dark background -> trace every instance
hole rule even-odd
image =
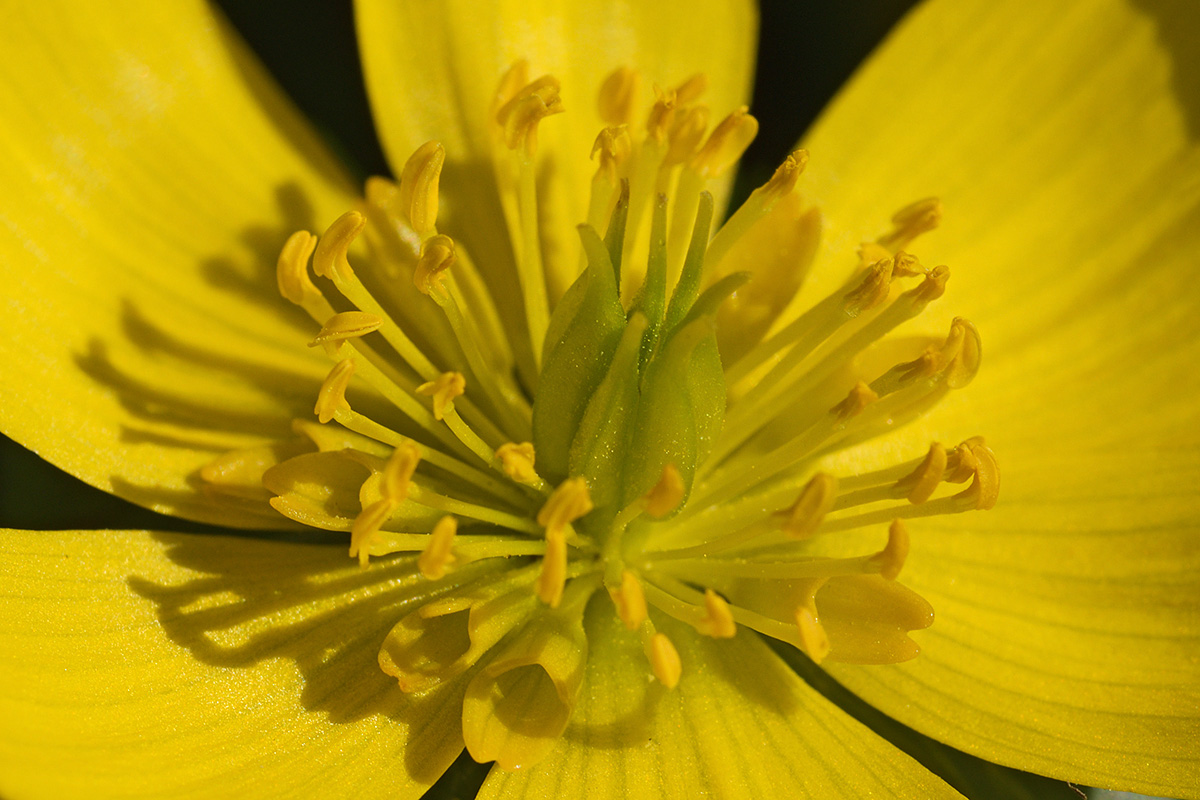
[[[855,68],[914,2],[910,0],[767,0],[762,3],[762,35],[752,110],[761,122],[760,134],[743,161],[738,191],[743,195],[766,178]],[[333,148],[359,177],[389,172],[373,129],[356,49],[350,0],[290,0],[286,2],[217,0],[224,11],[298,105],[312,119]],[[153,514],[86,486],[8,440],[0,436],[0,527],[43,529],[145,528],[201,531],[209,528]],[[789,658],[807,680],[871,727],[898,744],[969,797],[1038,800],[1079,798],[1082,793],[1060,782],[1027,775],[979,761],[921,737],[873,711],[802,660]],[[431,792],[430,797],[471,797],[487,770],[463,758]]]

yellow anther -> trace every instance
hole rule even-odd
[[[412,478],[421,459],[420,450],[412,441],[405,441],[395,448],[385,464],[382,475],[381,493],[383,497],[398,503],[402,502],[406,499],[411,483]]]
[[[465,377],[459,372],[445,372],[434,380],[420,385],[415,390],[418,395],[432,396],[433,412],[435,419],[442,420],[446,412],[453,409],[453,400],[465,393]]]
[[[846,421],[862,412],[870,403],[877,401],[879,397],[866,383],[859,381],[850,391],[845,399],[831,409],[831,413],[835,415],[839,422]]]
[[[599,154],[597,174],[604,176],[610,184],[616,186],[621,178],[626,177],[628,161],[632,150],[632,141],[625,124],[602,129],[594,142],[591,155],[594,160]]]
[[[607,125],[619,125],[631,123],[638,103],[641,85],[641,76],[636,70],[626,67],[620,67],[608,75],[603,82],[598,94],[598,110],[601,120]]]
[[[563,531],[566,527],[592,510],[593,506],[587,484],[583,478],[569,478],[561,483],[550,496],[537,515],[537,522],[546,528],[548,537],[551,531]]]
[[[783,518],[782,527],[783,532],[792,538],[801,539],[812,536],[833,506],[837,498],[838,484],[836,477],[823,473],[818,473],[809,480],[793,504],[787,509],[776,515]]]
[[[746,149],[756,136],[758,129],[758,122],[748,111],[748,107],[744,106],[729,115],[718,124],[704,144],[692,159],[691,168],[704,177],[713,178],[721,174],[739,160]]]
[[[445,235],[438,234],[427,239],[422,245],[420,254],[413,275],[413,281],[418,290],[427,295],[434,293],[444,294],[443,279],[447,270],[451,268],[456,260],[456,248],[453,240]]]
[[[349,280],[353,275],[353,271],[348,261],[347,254],[348,248],[365,226],[365,218],[356,211],[348,211],[333,222],[318,241],[313,256],[313,269],[317,275],[336,280]]]
[[[926,272],[917,257],[902,251],[897,251],[893,258],[893,276],[915,276]]]
[[[909,291],[914,301],[920,304],[926,304],[940,297],[944,294],[946,282],[949,278],[949,269],[945,266],[937,266],[928,272],[920,285]]]
[[[699,98],[706,91],[708,84],[707,74],[703,73],[695,73],[687,78],[674,89],[677,104],[681,106],[691,103]]]
[[[277,281],[280,294],[290,302],[303,306],[307,300],[320,297],[320,293],[311,280],[308,273],[308,261],[317,243],[317,237],[306,231],[297,231],[288,238],[280,252],[277,262]]]
[[[943,351],[943,356],[948,365],[945,372],[947,386],[952,389],[959,389],[970,383],[978,372],[982,357],[982,345],[978,332],[970,322],[961,318],[955,318],[952,322],[951,331]]]
[[[940,443],[934,442],[925,457],[915,470],[895,483],[895,490],[914,504],[919,504],[928,500],[943,478],[947,463],[947,452]]]
[[[891,219],[893,230],[879,239],[879,244],[894,250],[900,250],[918,236],[934,229],[939,225],[943,215],[943,211],[939,198],[931,197],[914,202],[896,212]]]
[[[350,558],[357,557],[361,566],[366,566],[369,559],[369,551],[371,542],[397,506],[391,499],[384,498],[366,507],[356,518],[351,530],[351,541],[349,551]]]
[[[536,586],[537,595],[542,602],[553,608],[558,606],[561,601],[565,586],[568,560],[566,538],[562,529],[547,529],[546,548]]]
[[[890,288],[893,274],[894,260],[889,257],[876,262],[871,265],[858,285],[844,295],[844,309],[849,316],[855,317],[877,306],[887,298]]]
[[[773,175],[761,189],[769,199],[777,199],[793,191],[808,162],[809,154],[807,150],[798,149],[785,158],[783,162],[776,170]]]
[[[455,561],[452,551],[452,547],[457,530],[457,520],[452,516],[447,515],[438,521],[430,535],[429,541],[418,559],[418,568],[422,576],[431,580],[436,580],[444,577]]]
[[[498,85],[491,109],[493,117],[497,115],[500,109],[514,98],[520,90],[529,84],[529,65],[527,59],[519,59],[512,64],[502,77]]]
[[[703,105],[697,105],[686,108],[678,109],[674,115],[667,133],[668,149],[662,164],[667,166],[686,162],[694,156],[704,138],[708,125],[710,113],[708,107]]]
[[[496,112],[496,121],[501,126],[503,142],[510,149],[514,150],[523,147],[527,155],[532,156],[537,150],[537,129],[541,119],[564,111],[560,96],[560,83],[556,77],[545,75],[530,83],[520,90]]]
[[[445,157],[444,147],[436,141],[429,141],[417,149],[407,161],[401,173],[399,192],[399,209],[407,218],[414,231],[424,239],[434,232],[438,215],[439,199],[439,180]]]
[[[732,612],[727,601],[711,589],[706,589],[705,594],[705,617],[695,626],[700,633],[716,638],[731,638],[736,635],[737,629]]]
[[[831,647],[827,633],[819,621],[813,607],[806,605],[798,608],[795,614],[796,623],[799,630],[799,637],[802,649],[814,662],[819,664],[829,654]]]
[[[610,595],[616,608],[619,619],[628,630],[633,631],[638,630],[647,618],[648,612],[647,605],[643,589],[639,581],[632,571],[627,569],[622,574],[620,587],[615,590],[610,590]]]
[[[960,464],[970,464],[971,470],[972,484],[965,490],[953,496],[966,509],[988,510],[993,508],[998,498],[1000,483],[1000,476],[998,463],[993,452],[983,442],[982,438],[976,437],[961,444],[958,449],[967,451],[960,459]]]
[[[369,176],[364,183],[364,196],[368,204],[386,210],[397,209],[401,194],[399,185],[393,180],[379,176]]]
[[[682,671],[682,665],[678,652],[668,637],[661,633],[655,633],[650,639],[646,649],[646,654],[655,677],[666,689],[674,689],[678,684]]]
[[[663,91],[655,86],[656,100],[647,119],[646,127],[648,139],[660,144],[666,141],[673,124],[676,106],[676,100],[674,91]]]
[[[338,411],[347,411],[351,409],[345,397],[346,389],[355,369],[355,362],[351,359],[344,359],[336,364],[331,370],[321,385],[314,411],[320,422],[324,424],[332,420]]]
[[[502,445],[495,452],[495,456],[501,463],[502,469],[507,476],[518,483],[526,484],[535,483],[538,479],[535,469],[535,452],[533,444],[529,442],[515,443],[510,442]]]
[[[674,511],[682,502],[685,491],[683,479],[677,468],[669,462],[664,467],[659,480],[644,497],[646,514],[653,518],[661,518]]]
[[[309,348],[324,344],[359,337],[376,330],[383,324],[383,319],[376,315],[359,311],[349,311],[333,315],[325,324],[315,338],[309,344]]]
[[[871,563],[879,567],[879,575],[888,580],[895,580],[904,566],[909,550],[910,544],[909,535],[903,522],[899,519],[895,519],[889,527],[887,544],[884,549],[871,558]]]
[[[948,453],[947,465],[943,480],[953,483],[963,483],[974,475],[976,459],[970,446],[976,444],[983,445],[984,441],[982,437],[974,437],[964,441]]]

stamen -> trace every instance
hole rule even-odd
[[[455,245],[450,237],[440,234],[431,237],[424,242],[413,275],[413,283],[422,294],[444,296],[447,291],[442,282],[447,271],[456,261]]]
[[[415,390],[418,395],[432,396],[433,412],[434,418],[440,421],[444,419],[447,413],[453,410],[453,401],[464,394],[466,385],[464,376],[457,372],[445,372],[434,380],[420,385]]]
[[[827,632],[818,620],[815,607],[808,604],[797,609],[795,617],[797,627],[799,630],[802,649],[815,663],[821,663],[829,653],[831,649],[831,644]]]
[[[727,601],[711,589],[705,589],[705,616],[696,627],[700,633],[716,638],[731,638],[736,635],[736,626],[732,612]]]
[[[610,595],[616,607],[619,618],[627,630],[634,631],[639,629],[648,617],[648,611],[645,595],[641,584],[634,573],[627,569],[622,572],[619,588],[610,590]]]
[[[399,189],[399,206],[413,229],[423,241],[435,233],[439,204],[438,192],[440,175],[445,158],[445,151],[441,144],[431,140],[418,148],[407,161],[402,171]]]
[[[703,145],[690,162],[690,168],[705,178],[713,178],[718,176],[738,161],[757,134],[758,122],[748,111],[748,107],[742,106],[720,122]]]
[[[783,516],[782,531],[793,539],[803,539],[811,537],[832,508],[837,498],[838,479],[824,473],[817,473],[805,486],[791,507],[776,515]]]
[[[307,346],[311,347],[363,336],[378,329],[383,323],[382,319],[376,315],[355,311],[337,313],[323,326],[321,330]]]
[[[902,569],[907,557],[910,546],[909,534],[901,519],[895,519],[889,528],[887,545],[882,551],[872,558],[872,566],[878,566],[880,575],[887,580],[895,580]]]
[[[430,580],[435,580],[443,578],[455,561],[452,551],[452,547],[457,530],[457,522],[453,516],[447,515],[438,522],[430,535],[428,544],[418,559],[418,568],[422,576]]]
[[[355,361],[348,358],[337,362],[321,385],[314,411],[319,420],[323,424],[330,422],[339,411],[347,411],[351,409],[345,397],[345,392],[355,369]]]
[[[638,72],[628,67],[620,67],[609,74],[603,82],[598,95],[598,112],[602,121],[611,126],[622,125],[631,123],[638,104],[641,85],[641,78]]]
[[[557,608],[562,599],[566,582],[567,566],[568,561],[566,535],[562,528],[546,528],[546,548],[536,586],[538,598],[544,603],[552,608]]]
[[[530,158],[536,153],[538,125],[542,119],[564,111],[560,96],[560,83],[556,77],[545,75],[525,86],[496,112],[496,121],[502,127],[504,144],[511,150],[523,149]]]
[[[928,500],[943,479],[947,464],[947,455],[945,447],[934,441],[925,457],[915,470],[896,482],[895,490],[908,499],[910,503],[919,504]]]
[[[682,665],[678,652],[671,641],[666,635],[659,632],[652,635],[646,646],[646,654],[655,677],[666,689],[673,689],[678,685],[682,672]]]
[[[537,474],[535,468],[535,452],[533,444],[529,442],[514,443],[510,442],[502,445],[495,452],[496,458],[500,460],[504,473],[513,480],[519,483],[532,486],[540,486],[545,484]]]
[[[281,250],[277,263],[277,283],[280,294],[289,301],[308,310],[312,313],[321,314],[329,308],[327,303],[308,275],[308,261],[317,244],[317,238],[307,231],[297,231],[288,238]]]
[[[668,463],[664,465],[662,474],[659,480],[644,497],[645,513],[656,519],[663,518],[678,508],[683,499],[686,488],[681,475],[673,463]]]
[[[893,231],[877,240],[879,245],[894,251],[904,248],[920,235],[935,229],[940,223],[944,213],[939,199],[931,197],[919,200],[897,211],[892,217]]]

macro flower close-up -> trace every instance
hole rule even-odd
[[[760,133],[757,43],[780,37],[751,0],[510,2],[355,0],[354,25],[366,99],[386,162],[372,174],[296,106],[222,11],[204,2],[86,4],[13,5],[0,32],[0,254],[5,268],[0,433],[76,479],[135,505],[142,530],[30,523],[1,504],[0,533],[0,796],[107,797],[853,798],[1070,797],[1083,788],[1200,799],[1200,10],[1189,0],[925,0],[912,5],[807,130],[770,132],[790,147],[742,161]],[[71,507],[47,488],[23,503]]]

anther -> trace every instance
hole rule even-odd
[[[350,558],[357,557],[361,566],[366,566],[369,560],[369,550],[370,542],[375,536],[398,505],[389,498],[384,498],[366,507],[356,518],[351,529],[351,541],[349,551]]]
[[[956,318],[952,321],[951,332],[947,340],[947,348],[953,347],[953,355],[948,355],[948,365],[945,372],[947,386],[952,389],[959,389],[970,383],[978,372],[982,357],[982,346],[979,334],[970,322],[961,318]]]
[[[620,587],[609,592],[616,608],[619,619],[628,630],[634,631],[639,629],[648,616],[647,604],[641,584],[632,571],[627,569],[622,572]]]
[[[407,441],[397,446],[386,462],[382,473],[381,492],[383,497],[397,503],[403,502],[407,497],[413,475],[420,461],[420,450],[414,443]]]
[[[320,292],[312,282],[308,273],[308,261],[317,243],[317,237],[306,231],[297,231],[288,238],[280,252],[277,262],[277,282],[280,294],[286,299],[297,305],[304,306],[308,300],[320,297]]]
[[[603,175],[611,185],[616,186],[622,178],[626,176],[626,169],[632,150],[632,141],[626,125],[602,128],[595,141],[590,155],[594,160],[599,154],[597,175]]]
[[[376,315],[359,311],[349,311],[336,314],[328,320],[313,340],[309,343],[308,347],[315,347],[323,344],[343,341],[347,339],[359,337],[376,330],[383,324],[383,319]]]
[[[547,529],[548,536],[551,531],[563,531],[567,526],[588,513],[594,508],[587,485],[583,478],[569,478],[561,483],[554,491],[540,510],[536,521]]]
[[[678,110],[674,116],[667,133],[668,149],[662,164],[667,166],[686,162],[694,156],[703,139],[708,126],[709,110],[707,106],[699,105]]]
[[[537,482],[538,476],[535,470],[535,449],[531,442],[511,443],[502,444],[495,452],[495,456],[500,462],[504,473],[511,479],[519,483],[528,484]]]
[[[459,372],[445,372],[434,380],[422,384],[416,388],[415,393],[432,397],[433,413],[435,419],[442,420],[447,412],[453,410],[453,400],[465,393],[465,377]]]
[[[655,86],[656,99],[646,122],[647,138],[659,144],[665,142],[673,125],[676,106],[676,100],[674,91],[664,91]]]
[[[992,451],[982,443],[981,439],[965,441],[961,446],[970,453],[973,464],[973,475],[971,485],[965,490],[953,496],[966,509],[988,510],[993,508],[998,498],[1000,478],[998,464]]]
[[[691,103],[699,98],[706,91],[708,84],[707,74],[703,73],[695,73],[687,78],[674,89],[677,104],[681,106]]]
[[[641,78],[636,70],[626,67],[620,67],[608,75],[603,82],[598,94],[598,110],[600,118],[607,125],[622,125],[632,122],[634,112],[637,107],[640,91]]]
[[[527,155],[532,156],[536,153],[538,124],[546,117],[564,111],[560,96],[560,83],[556,77],[545,75],[530,83],[520,90],[496,112],[496,121],[502,127],[504,144],[510,149],[515,150],[523,147]]]
[[[845,398],[831,409],[831,413],[837,418],[838,422],[843,422],[859,414],[871,403],[877,401],[879,397],[866,383],[859,381],[849,392]]]
[[[444,147],[438,141],[429,141],[417,149],[407,161],[401,173],[399,192],[399,208],[406,216],[412,228],[423,240],[434,233],[439,205],[439,180],[445,157]]]
[[[758,129],[758,122],[748,111],[748,107],[744,106],[729,115],[718,124],[704,144],[692,159],[691,166],[694,171],[707,178],[715,178],[738,161],[746,149],[756,136]]]
[[[785,158],[783,162],[775,171],[771,178],[760,189],[770,199],[778,199],[791,192],[795,187],[808,162],[809,154],[807,150],[797,149]]]
[[[446,273],[456,261],[456,250],[454,242],[449,236],[438,234],[427,239],[422,245],[420,254],[413,275],[413,282],[417,289],[426,295],[430,295],[436,292],[440,295],[445,292],[442,282]]]
[[[894,263],[893,258],[886,258],[872,264],[858,285],[843,296],[844,308],[848,316],[855,317],[877,306],[887,299],[892,280]]]
[[[824,473],[818,473],[809,480],[791,507],[775,515],[783,518],[782,529],[785,534],[796,539],[804,539],[813,535],[836,501],[838,488],[837,478]]]
[[[803,605],[795,612],[795,619],[799,632],[800,642],[803,650],[814,662],[819,664],[829,654],[831,647],[828,635],[824,628],[818,620],[814,605]]]
[[[926,304],[940,297],[944,294],[946,282],[949,278],[949,269],[945,266],[937,266],[928,272],[921,284],[909,291],[913,300],[919,304]]]
[[[891,219],[893,230],[879,239],[879,244],[893,250],[900,250],[921,234],[934,230],[940,223],[944,212],[939,199],[935,197],[915,201],[896,212]]]
[[[655,633],[650,639],[646,647],[646,653],[655,677],[666,689],[674,689],[678,684],[682,671],[682,665],[678,652],[668,637],[661,633]]]
[[[910,544],[909,535],[903,522],[899,519],[895,519],[889,527],[887,544],[884,549],[871,558],[871,563],[879,568],[879,575],[887,580],[895,580],[904,566],[909,550]]]
[[[348,211],[333,222],[318,241],[313,256],[313,269],[316,274],[334,280],[350,280],[354,273],[347,258],[347,252],[350,245],[357,237],[365,225],[365,218],[356,211]]]
[[[568,560],[567,555],[567,545],[565,533],[561,528],[547,528],[546,547],[536,585],[537,595],[541,601],[553,609],[560,604],[565,587]]]
[[[646,514],[655,519],[661,518],[673,512],[682,502],[685,491],[684,481],[678,469],[672,463],[667,463],[664,467],[659,481],[650,489],[644,497]]]
[[[695,627],[702,634],[716,638],[731,638],[736,635],[737,629],[732,612],[727,601],[711,589],[705,589],[705,616]]]
[[[940,443],[934,442],[925,457],[915,470],[899,480],[895,485],[895,490],[914,504],[920,504],[929,499],[943,478],[947,463],[947,452]]]
[[[349,411],[350,407],[345,397],[346,389],[355,369],[355,362],[351,359],[344,359],[336,364],[331,370],[319,389],[314,411],[322,425],[332,420],[338,411]]]
[[[457,520],[452,516],[448,515],[443,517],[436,523],[425,548],[418,559],[418,568],[422,576],[431,580],[436,580],[444,577],[455,561],[452,551],[453,542],[457,531]]]

